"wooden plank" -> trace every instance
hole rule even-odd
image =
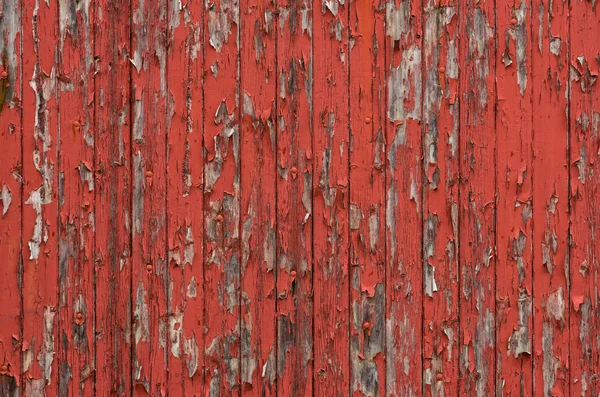
[[[23,284],[23,337],[22,348],[24,396],[58,395],[58,344],[59,340],[58,323],[58,255],[57,251],[58,215],[58,164],[57,157],[59,136],[58,131],[58,100],[57,83],[58,65],[56,56],[58,45],[58,30],[55,22],[59,16],[57,2],[51,2],[52,6],[39,7],[33,2],[23,2],[22,18],[23,34],[23,87],[22,106],[27,117],[23,117],[23,228],[22,232]]]
[[[59,73],[58,77],[59,99],[59,151],[58,196],[59,218],[58,228],[59,276],[59,331],[58,348],[59,370],[59,396],[78,395],[91,396],[94,390],[95,342],[94,330],[95,312],[94,267],[94,158],[94,65],[93,42],[94,10],[90,7],[80,7],[69,0],[59,0],[59,49],[58,53]]]
[[[22,92],[21,3],[15,0],[5,0],[0,6],[0,140],[2,163],[0,170],[0,239],[0,256],[3,262],[0,272],[2,282],[0,286],[0,301],[2,305],[0,312],[0,380],[0,396],[20,396],[22,392],[21,370],[22,304],[21,276],[22,272],[21,249],[22,224],[21,220],[22,202],[22,119],[21,106]]]
[[[495,77],[495,13],[494,2],[489,0],[478,2],[469,0],[459,4],[460,44],[459,57],[460,81],[459,85],[461,94],[459,150],[461,154],[460,166],[459,207],[460,241],[459,255],[460,265],[460,340],[460,372],[459,395],[487,396],[494,393],[496,372],[495,359],[495,297],[496,237],[494,220],[496,215],[495,180],[495,106],[496,102]]]
[[[132,192],[131,167],[131,102],[129,81],[131,75],[130,18],[131,0],[101,0],[96,3],[96,16],[94,51],[96,57],[94,102],[96,119],[94,123],[95,143],[95,243],[94,260],[96,271],[96,380],[95,391],[97,395],[129,395],[131,391],[131,346],[130,342],[131,322],[131,196]]]
[[[423,380],[426,394],[433,396],[456,396],[458,391],[459,327],[459,256],[459,146],[459,94],[458,90],[459,76],[458,60],[459,30],[458,3],[452,0],[447,2],[425,1],[424,8],[423,67],[424,72],[423,123],[424,174],[423,179],[424,213],[423,242],[425,295],[423,299],[423,362],[424,369]]]
[[[202,95],[203,67],[202,43],[203,37],[203,8],[201,2],[191,1],[184,2],[169,1],[169,41],[167,66],[169,95],[167,115],[168,153],[168,167],[167,171],[168,193],[167,197],[169,278],[168,300],[169,320],[169,351],[171,355],[169,366],[169,395],[180,395],[200,396],[203,391],[203,343],[204,339],[203,304],[203,254],[204,224],[202,183],[203,179],[202,128],[203,99]]]
[[[350,152],[349,188],[350,202],[349,212],[350,242],[350,290],[351,294],[350,319],[350,393],[361,393],[366,396],[385,395],[385,363],[384,354],[385,332],[385,140],[384,132],[385,124],[385,27],[384,4],[356,0],[350,3],[349,40],[350,86],[350,135],[349,148]]]
[[[533,390],[532,363],[532,339],[533,335],[532,316],[533,275],[532,270],[532,155],[531,40],[531,3],[525,0],[504,0],[496,2],[497,46],[495,65],[497,94],[496,127],[497,234],[496,303],[496,395],[530,396]]]
[[[569,265],[569,222],[568,113],[568,13],[567,3],[541,0],[532,3],[532,82],[533,167],[533,222],[535,226],[533,243],[534,271],[534,396],[568,395],[569,337],[568,273]]]
[[[321,1],[319,9],[315,9],[313,15],[313,103],[314,107],[313,118],[314,177],[313,184],[314,238],[313,242],[314,252],[313,288],[314,294],[314,394],[319,395],[344,396],[349,394],[350,371],[349,366],[349,242],[349,133],[348,85],[349,81],[348,10],[344,0]]]
[[[422,395],[422,317],[421,313],[423,300],[422,253],[422,143],[421,139],[422,57],[421,47],[422,21],[421,1],[410,0],[398,2],[389,0],[386,4],[386,32],[385,55],[387,95],[386,146],[387,159],[386,178],[386,225],[387,247],[386,280],[386,396]]]
[[[132,198],[132,342],[132,379],[135,395],[149,395],[154,396],[166,394],[168,359],[167,348],[167,291],[169,283],[167,266],[166,215],[167,184],[166,175],[166,163],[167,77],[166,73],[167,55],[167,11],[166,2],[146,2],[142,0],[133,0],[132,51],[131,61],[133,66],[132,73],[132,172],[133,185]]]
[[[554,330],[554,352],[560,359],[560,368],[566,366],[571,371],[564,370],[558,374],[555,388],[565,395],[578,396],[598,395],[600,391],[600,343],[598,336],[600,329],[600,314],[598,308],[600,272],[600,249],[596,237],[600,230],[600,212],[598,175],[600,171],[598,158],[600,123],[600,85],[597,80],[600,70],[600,51],[597,39],[600,35],[600,8],[596,2],[574,0],[569,3],[569,12],[563,2],[555,6],[557,22],[553,13],[551,34],[550,49],[562,68],[557,70],[561,85],[561,99],[564,103],[563,89],[568,86],[570,90],[569,116],[570,202],[570,256],[568,261],[570,273],[570,302],[567,306],[569,315],[564,321],[570,324],[569,351],[565,351],[566,336],[557,338],[558,331]],[[565,30],[566,22],[563,14],[570,15],[568,37]],[[570,81],[566,84],[562,78],[567,78],[567,68],[570,68]],[[559,126],[564,126],[564,113],[560,112],[562,122]],[[563,271],[560,266],[554,272]],[[560,337],[566,333],[566,327]],[[569,353],[569,362],[565,360]],[[560,132],[564,134],[564,128]]]
[[[295,396],[313,396],[313,286],[312,282],[313,262],[313,201],[312,197],[313,175],[313,110],[312,95],[313,89],[312,12],[312,1],[283,0],[278,2],[279,26],[277,40],[277,78],[278,90],[276,99],[277,117],[277,181],[276,213],[277,221],[277,283],[276,287],[277,295],[277,395]]]
[[[241,317],[240,334],[242,394],[250,396],[276,396],[276,293],[275,286],[276,220],[275,216],[276,196],[276,82],[276,36],[275,3],[252,0],[241,0],[240,11],[242,18],[240,43],[241,70],[240,107],[242,112],[240,147],[242,155],[241,202]]]
[[[205,382],[212,395],[238,395],[240,391],[240,349],[239,320],[241,311],[239,306],[240,290],[240,182],[241,174],[240,163],[239,106],[239,13],[240,9],[238,0],[220,0],[205,4],[204,50],[205,56],[204,105],[204,151],[205,155],[204,174],[204,210],[206,233],[205,264],[205,371]]]

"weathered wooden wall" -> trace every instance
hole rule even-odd
[[[600,390],[600,117],[600,5],[590,0],[1,0],[0,13],[0,396],[436,396],[598,396]]]

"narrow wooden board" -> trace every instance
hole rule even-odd
[[[496,104],[495,71],[495,3],[490,0],[478,2],[469,0],[459,4],[460,46],[459,50],[460,90],[461,95],[459,147],[460,155],[459,215],[460,233],[459,263],[460,269],[460,293],[459,298],[460,336],[459,340],[460,366],[459,395],[488,396],[495,392],[496,364],[495,350],[496,342],[495,321],[495,271],[497,259],[495,218],[496,210],[495,108]]]
[[[55,23],[58,17],[58,2],[53,2],[51,7],[36,7],[33,2],[23,2],[22,16],[23,70],[23,94],[21,103],[27,117],[23,117],[23,212],[22,247],[23,269],[23,310],[22,371],[25,396],[48,395],[58,395],[58,345],[59,341],[58,322],[58,189],[59,185],[58,142],[58,61],[56,57],[58,46],[58,30]]]
[[[496,73],[497,103],[495,128],[496,132],[497,250],[496,285],[496,395],[509,395],[530,396],[533,392],[532,361],[533,318],[532,307],[533,294],[532,219],[532,177],[533,173],[532,152],[532,101],[531,54],[532,50],[531,33],[531,3],[525,0],[496,0],[497,47],[495,63]]]
[[[277,202],[276,206],[277,228],[276,244],[277,248],[276,284],[277,298],[277,394],[296,397],[313,395],[313,283],[313,146],[313,52],[312,45],[313,25],[312,16],[313,10],[311,1],[280,0],[277,4],[278,8],[279,27],[276,40],[277,46],[276,71],[277,85],[276,101],[277,113],[277,155],[276,164]]]
[[[456,396],[458,392],[459,336],[459,181],[459,126],[460,96],[458,89],[460,71],[458,66],[459,30],[458,1],[426,1],[424,5],[423,80],[424,89],[423,100],[423,154],[424,158],[423,175],[424,204],[423,217],[424,292],[423,303],[423,354],[424,366],[423,380],[426,396]]]
[[[57,340],[59,367],[59,396],[75,395],[92,396],[94,392],[95,354],[95,342],[94,229],[95,225],[94,200],[95,195],[94,88],[94,35],[95,11],[93,7],[79,7],[76,3],[66,0],[58,0],[59,11],[58,86],[59,110],[58,141],[58,201],[59,217],[58,221],[59,287],[59,334]]]
[[[204,323],[203,319],[204,303],[203,285],[204,231],[203,197],[203,100],[202,84],[203,80],[203,6],[201,2],[193,1],[180,2],[171,0],[168,4],[169,43],[167,57],[167,79],[168,91],[167,114],[167,162],[168,278],[169,286],[167,290],[168,307],[169,371],[168,393],[173,396],[180,395],[199,396],[203,393],[204,343]]]
[[[19,397],[23,393],[21,375],[22,304],[22,262],[21,258],[22,220],[21,216],[22,206],[22,116],[21,112],[22,86],[21,28],[21,2],[14,0],[4,0],[0,10],[0,152],[3,160],[0,167],[0,256],[3,262],[0,272],[0,301],[3,307],[0,313],[0,384],[0,396]]]
[[[204,188],[205,244],[204,260],[205,272],[204,276],[205,312],[205,385],[211,392],[229,396],[240,394],[240,269],[240,213],[241,205],[240,182],[241,178],[240,157],[240,129],[239,42],[240,10],[238,1],[220,0],[213,3],[205,3],[204,34],[205,73],[204,88],[205,105],[204,110]]]
[[[167,218],[166,211],[167,189],[167,149],[166,144],[167,98],[167,1],[151,2],[134,0],[132,4],[132,47],[131,62],[132,144],[131,177],[133,182],[132,201],[132,340],[132,382],[135,395],[161,396],[167,394],[168,342],[168,323],[167,291],[169,286],[167,247]]]
[[[245,44],[240,47],[241,66],[240,101],[241,116],[240,147],[242,155],[241,164],[241,300],[240,337],[242,394],[250,396],[276,396],[276,390],[276,288],[275,268],[276,252],[276,139],[277,129],[276,96],[277,76],[275,43],[277,28],[275,17],[275,3],[252,0],[242,0],[240,4],[241,24],[242,28],[240,42]]]
[[[97,396],[104,395],[129,396],[132,390],[131,373],[131,269],[131,197],[132,192],[131,165],[131,114],[130,79],[131,73],[130,16],[131,0],[102,0],[96,3],[96,16],[94,51],[96,55],[94,107],[96,118],[94,123],[95,145],[95,241],[94,262],[96,274],[96,322],[95,326],[97,379],[95,391]]]
[[[568,74],[560,72],[559,76],[569,77],[569,82],[561,86],[561,95],[566,85],[570,88],[568,109],[569,127],[570,232],[569,268],[570,286],[569,302],[564,305],[569,317],[564,319],[569,325],[570,336],[565,336],[566,329],[556,338],[558,331],[554,331],[554,350],[560,358],[560,369],[566,364],[568,369],[557,374],[557,395],[584,396],[600,394],[600,343],[598,336],[600,329],[600,314],[598,307],[600,272],[600,248],[596,237],[600,231],[599,179],[600,165],[598,158],[600,123],[600,85],[597,80],[600,73],[600,50],[597,39],[600,35],[600,7],[596,2],[575,0],[569,3],[569,11],[564,3],[560,3],[557,15],[561,30],[554,31],[555,22],[553,18],[551,51],[560,43],[558,58],[562,61],[561,65]],[[566,19],[560,17],[561,11],[569,17],[568,37],[564,28]],[[570,343],[569,350],[564,349],[567,337]],[[555,271],[567,270],[559,266]]]
[[[422,19],[421,2],[414,0],[395,1],[391,0],[385,3],[386,11],[385,72],[387,106],[386,111],[386,231],[387,247],[386,280],[386,395],[418,395],[422,393],[422,376],[423,370],[422,351],[423,329],[422,316],[423,296],[422,247],[422,125]]]
[[[349,394],[350,373],[349,362],[349,224],[349,110],[348,105],[349,87],[348,6],[343,0],[320,1],[313,13],[313,99],[313,149],[314,157],[313,170],[314,261],[313,276],[314,308],[314,391],[315,395],[344,396]]]
[[[350,154],[349,185],[350,204],[349,208],[350,248],[350,283],[351,301],[349,310],[350,322],[350,392],[354,395],[372,396],[385,394],[385,285],[385,124],[385,9],[383,3],[356,0],[350,3],[349,41],[350,83]]]

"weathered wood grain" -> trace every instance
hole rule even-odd
[[[456,396],[458,391],[459,335],[459,173],[459,115],[460,97],[458,89],[460,71],[458,66],[459,32],[458,2],[453,1],[445,2],[426,1],[424,5],[423,72],[423,155],[424,159],[423,172],[423,256],[424,269],[423,326],[423,362],[424,369],[423,378],[425,393],[432,396]]]
[[[562,12],[569,16],[568,36],[565,37],[565,19],[559,17],[561,31],[552,30],[552,39],[549,50],[561,60],[560,67],[569,70],[557,75],[569,78],[569,82],[560,79],[561,96],[567,86],[569,91],[568,113],[560,113],[563,124],[565,115],[569,118],[569,132],[570,230],[568,267],[558,267],[555,272],[564,270],[560,277],[569,277],[570,294],[564,310],[568,313],[564,320],[570,326],[568,360],[564,346],[567,342],[566,327],[559,338],[551,339],[557,352],[560,359],[559,369],[567,367],[556,375],[557,390],[564,395],[578,396],[597,395],[600,391],[600,341],[598,337],[600,330],[600,312],[598,308],[600,271],[600,249],[597,239],[600,229],[599,176],[600,88],[597,80],[600,72],[600,49],[597,39],[600,35],[600,6],[594,1],[582,1],[576,0],[569,3],[559,3],[558,17]]]
[[[276,200],[277,234],[276,238],[277,256],[276,272],[277,276],[277,370],[276,375],[278,395],[299,396],[313,396],[313,390],[313,205],[313,63],[313,6],[310,0],[279,0],[277,11],[279,25],[276,38],[277,50],[276,67],[277,91],[276,95],[277,121],[276,139],[277,145],[276,171],[277,195]]]
[[[460,238],[459,243],[460,289],[459,301],[460,333],[459,343],[460,355],[459,395],[486,396],[494,393],[496,373],[495,356],[496,339],[495,324],[496,286],[495,271],[497,259],[495,218],[497,206],[496,188],[495,129],[496,90],[495,83],[495,3],[489,0],[479,2],[470,0],[459,3],[460,44],[459,49],[460,124],[459,139],[460,162],[459,207]]]
[[[532,361],[533,318],[532,307],[533,292],[532,221],[532,177],[533,173],[532,152],[532,101],[531,54],[532,50],[531,33],[531,5],[529,1],[496,0],[497,45],[495,62],[496,74],[497,102],[495,126],[496,132],[496,195],[497,199],[496,250],[497,261],[496,274],[496,379],[496,394],[507,396],[529,396],[533,392]]]
[[[95,194],[95,247],[93,260],[95,268],[96,310],[95,336],[96,340],[96,379],[104,380],[95,384],[96,395],[129,396],[132,390],[131,371],[131,274],[132,270],[131,225],[131,209],[132,181],[130,172],[131,166],[131,107],[130,82],[131,70],[130,16],[131,0],[102,0],[95,3],[96,19],[94,41],[95,64],[93,68],[95,73],[94,112],[95,168],[94,172]]]
[[[166,394],[167,385],[168,351],[168,319],[167,294],[169,284],[167,242],[167,215],[166,211],[167,191],[167,146],[167,58],[168,31],[167,22],[167,0],[152,2],[134,0],[132,4],[131,51],[131,61],[132,147],[131,178],[133,182],[132,199],[132,333],[131,337],[132,349],[132,381],[135,395],[161,396]]]
[[[385,277],[385,129],[385,10],[383,2],[352,1],[349,6],[350,10],[349,33],[350,93],[349,190],[350,202],[349,210],[350,246],[350,287],[351,301],[349,310],[350,322],[350,391],[353,395],[376,396],[385,396]]]
[[[59,396],[69,396],[73,395],[92,396],[94,392],[95,356],[95,298],[94,273],[95,183],[94,176],[95,164],[94,119],[94,37],[95,9],[87,5],[80,6],[70,0],[58,0],[58,32],[59,36],[57,89],[59,102],[58,135],[58,209],[59,299],[58,303],[59,317],[59,334],[57,339],[59,366]]]
[[[204,342],[204,300],[203,287],[204,277],[203,260],[204,256],[203,171],[203,62],[204,12],[202,2],[191,2],[168,1],[167,103],[167,210],[168,274],[167,301],[168,307],[168,342],[169,358],[168,394],[174,396],[179,395],[199,396],[203,394]]]
[[[0,396],[15,397],[22,395],[21,364],[22,316],[22,266],[21,253],[22,219],[21,215],[22,207],[23,168],[22,151],[22,116],[21,112],[22,86],[21,28],[21,2],[14,0],[4,0],[0,10],[0,150],[3,161],[0,166],[0,247],[0,256],[4,264],[0,267],[0,304],[5,307],[0,311],[0,374]]]
[[[240,334],[242,394],[250,396],[276,396],[276,356],[277,352],[276,335],[276,209],[276,136],[277,132],[276,91],[277,84],[276,45],[277,25],[275,19],[276,3],[271,1],[241,0],[240,4],[241,28],[240,43],[248,43],[240,47],[241,67],[240,99],[241,119],[240,143],[241,160],[241,263]]]
[[[409,396],[422,394],[423,365],[422,354],[423,328],[422,318],[423,294],[428,289],[423,283],[422,259],[422,126],[422,15],[421,2],[414,0],[386,1],[385,79],[387,104],[386,113],[386,229],[387,247],[386,270],[386,396]]]

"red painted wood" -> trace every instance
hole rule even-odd
[[[21,105],[23,109],[23,143],[23,194],[22,227],[23,293],[23,313],[22,366],[24,396],[58,395],[58,351],[59,347],[58,316],[58,191],[59,184],[58,143],[58,65],[55,54],[58,48],[58,29],[55,23],[58,13],[57,2],[51,7],[37,7],[31,2],[23,2],[22,14],[23,70],[23,87]],[[39,37],[46,37],[42,42]]]
[[[250,0],[240,1],[241,23],[242,27],[240,42],[255,44],[240,46],[241,63],[240,96],[241,122],[240,126],[241,184],[241,294],[240,341],[242,394],[249,396],[276,396],[276,303],[277,295],[275,282],[276,248],[276,172],[265,172],[276,168],[276,136],[277,132],[276,89],[277,84],[275,63],[277,54],[275,44],[277,26],[274,19],[275,3]]]
[[[59,122],[58,127],[58,202],[59,216],[58,223],[59,327],[58,350],[59,396],[73,395],[92,396],[94,391],[95,349],[94,232],[95,216],[94,209],[95,185],[94,176],[95,164],[94,119],[94,58],[93,49],[95,13],[93,8],[80,8],[72,2],[62,0],[58,1],[60,20],[59,24],[58,73]]]
[[[498,35],[498,45],[495,58],[497,95],[496,124],[496,165],[497,217],[496,231],[497,235],[496,300],[496,394],[527,396],[533,393],[532,362],[533,317],[532,308],[533,291],[532,274],[533,259],[532,254],[532,177],[533,173],[532,152],[532,101],[531,54],[532,50],[531,33],[531,7],[528,1],[496,1],[496,19]]]
[[[387,102],[386,117],[386,226],[387,248],[386,273],[386,395],[391,396],[418,395],[422,393],[422,376],[423,370],[422,351],[423,329],[422,317],[423,293],[426,289],[423,284],[422,259],[422,130],[421,122],[422,108],[422,15],[420,2],[407,0],[402,2],[390,1],[386,3],[386,40],[384,48],[385,53],[386,87],[385,93]]]
[[[22,220],[21,216],[22,202],[22,122],[20,102],[22,98],[22,87],[21,28],[20,20],[21,14],[21,4],[17,1],[4,1],[1,8],[0,31],[0,142],[3,160],[0,166],[0,248],[0,256],[4,264],[0,267],[0,303],[7,308],[0,311],[0,381],[0,395],[10,396],[19,394],[22,383],[21,376],[22,302],[21,279],[22,275],[21,242]]]
[[[212,395],[240,395],[240,260],[240,199],[240,120],[239,97],[240,93],[239,78],[239,25],[240,11],[238,2],[221,0],[214,3],[205,3],[204,33],[204,96],[205,100],[204,113],[204,172],[205,260],[204,290],[205,298],[205,379],[206,387]]]
[[[496,341],[495,312],[496,285],[495,272],[497,257],[495,220],[497,215],[496,178],[497,171],[495,153],[495,111],[496,105],[494,36],[496,31],[495,24],[495,3],[488,0],[482,2],[466,1],[459,4],[460,45],[459,50],[460,123],[459,142],[460,157],[459,210],[460,238],[459,247],[460,282],[459,303],[460,333],[459,341],[460,357],[459,395],[487,396],[494,393],[496,373],[495,352]]]
[[[423,73],[423,124],[424,132],[423,139],[424,175],[423,246],[425,287],[423,301],[423,353],[424,367],[423,380],[426,394],[432,396],[454,396],[458,394],[459,336],[459,212],[459,113],[460,97],[458,87],[460,72],[458,66],[459,30],[458,3],[453,1],[439,3],[433,2],[424,2]]]
[[[167,72],[167,25],[166,2],[146,2],[142,0],[134,0],[132,6],[131,62],[132,144],[132,154],[131,177],[133,182],[132,199],[132,281],[131,285],[132,303],[131,359],[133,391],[134,395],[162,396],[167,394],[168,342],[168,331],[169,323],[167,301],[167,293],[170,288],[167,251],[167,214],[166,210],[167,192],[166,136],[167,120]]]
[[[132,269],[131,254],[131,205],[132,183],[130,174],[131,164],[131,125],[130,86],[120,82],[128,82],[130,77],[130,13],[119,10],[130,10],[130,0],[111,1],[103,0],[97,3],[94,50],[99,60],[95,63],[95,79],[94,106],[96,118],[94,122],[94,136],[96,148],[95,169],[95,249],[94,253],[96,301],[96,379],[104,381],[96,382],[95,395],[110,395],[125,396],[131,394],[131,347],[130,343],[131,321],[131,275]]]
[[[277,308],[277,367],[276,378],[278,395],[295,396],[313,396],[313,390],[313,255],[313,98],[313,55],[312,44],[313,24],[312,19],[313,13],[312,2],[304,0],[300,3],[292,0],[281,0],[277,3],[279,24],[276,40],[277,52],[276,68],[277,90],[276,96],[277,118],[276,140],[277,144],[276,170],[277,198],[276,204],[277,230],[276,244],[277,254],[276,276]]]
[[[350,322],[350,393],[359,396],[385,395],[385,261],[385,75],[385,52],[384,7],[371,2],[355,1],[350,4],[350,35],[349,40],[350,84],[350,139],[350,162],[349,181],[350,191],[349,224],[351,236],[350,245],[350,280],[351,302],[349,310]]]
[[[569,395],[569,358],[570,353],[569,341],[569,286],[568,282],[570,265],[569,230],[569,154],[568,150],[569,118],[568,92],[569,82],[568,57],[568,37],[569,25],[567,3],[542,1],[533,4],[532,49],[532,64],[533,68],[532,85],[532,113],[534,162],[533,166],[534,284],[534,347],[534,396],[562,395]]]
[[[343,1],[333,0],[322,4],[313,11],[313,62],[312,91],[313,111],[312,115],[314,164],[313,183],[314,267],[313,274],[314,310],[314,395],[342,396],[348,395],[350,376],[349,359],[349,267],[349,172],[348,151],[349,141],[348,82],[349,78],[348,15],[347,5]]]
[[[100,0],[94,2],[6,0],[0,5],[0,294],[0,396],[89,395],[215,396],[220,395],[292,396],[593,395],[598,393],[597,293],[598,273],[596,202],[599,110],[597,77],[600,65],[594,39],[600,30],[597,7],[591,2],[407,0],[391,1],[184,1]]]
[[[600,54],[596,39],[600,34],[600,11],[598,5],[587,2],[574,1],[570,3],[570,10],[562,9],[569,16],[569,28],[566,40],[562,40],[559,54],[565,68],[570,68],[569,83],[569,129],[570,231],[569,262],[570,290],[569,303],[565,304],[570,316],[564,320],[570,324],[568,372],[559,378],[564,391],[573,396],[595,395],[599,393],[600,361],[599,357],[600,343],[597,336],[600,329],[600,315],[598,309],[598,280],[600,276],[600,251],[596,237],[599,230],[598,180],[599,166],[598,160],[600,117],[600,89],[597,80],[600,70]],[[561,349],[561,366],[566,356]],[[564,38],[564,30],[554,37]],[[567,340],[559,339],[564,345]],[[560,114],[564,121],[564,113]],[[564,384],[563,378],[569,385]]]
[[[203,98],[202,93],[203,41],[203,8],[200,2],[169,2],[168,28],[169,42],[167,57],[167,83],[168,87],[167,112],[167,179],[168,283],[167,295],[169,316],[168,320],[169,362],[168,395],[201,395],[203,390],[204,344],[204,296],[202,292],[204,247],[203,182],[203,157],[202,153],[203,135]]]

